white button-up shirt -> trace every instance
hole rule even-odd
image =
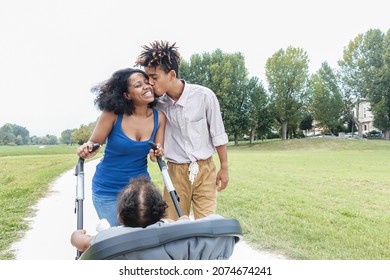
[[[218,100],[214,92],[208,88],[198,85],[185,83],[184,81],[184,89],[180,99],[176,102],[166,94],[159,99],[158,106],[159,110],[165,113],[167,119],[165,132],[164,155],[168,161],[176,163],[189,163],[194,161],[207,159],[215,153],[216,147],[228,143],[228,137],[225,131]]]

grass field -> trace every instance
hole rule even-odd
[[[226,217],[236,218],[240,221],[246,240],[256,249],[280,253],[291,259],[346,260],[390,260],[390,176],[390,141],[372,140],[315,138],[283,141],[265,141],[251,145],[241,142],[239,146],[229,146],[228,151],[230,174],[229,187],[218,195],[218,213]],[[24,232],[28,226],[22,219],[32,214],[30,208],[45,192],[51,181],[62,172],[74,167],[76,160],[75,147],[59,146],[42,149],[35,147],[0,147],[0,236],[0,259],[11,259],[15,256],[7,250],[10,244]],[[150,164],[151,175],[156,184],[162,186],[162,179],[157,164]]]
[[[14,255],[6,250],[12,242],[19,238],[28,227],[28,225],[24,218],[30,217],[34,214],[31,208],[38,200],[46,194],[49,184],[62,173],[74,167],[77,162],[76,147],[72,146],[58,145],[60,146],[47,146],[43,149],[38,146],[0,146],[0,252],[0,259],[13,259]]]

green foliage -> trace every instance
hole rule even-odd
[[[237,143],[239,138],[250,131],[255,131],[257,127],[264,127],[267,125],[262,117],[267,104],[264,88],[257,78],[248,79],[248,75],[243,55],[241,53],[225,54],[219,49],[211,53],[196,54],[190,57],[190,62],[181,61],[181,77],[191,83],[199,84],[207,87],[214,91],[218,98],[220,105],[226,131],[229,135],[233,135]]]
[[[75,135],[77,131],[77,129],[67,129],[61,133],[61,137],[60,139],[61,143],[71,145],[75,143]]]
[[[268,82],[268,88],[271,95],[271,105],[275,114],[275,117],[282,126],[283,132],[283,139],[287,139],[287,135],[288,123],[296,119],[300,114],[300,110],[307,102],[307,93],[305,89],[308,77],[308,64],[309,60],[306,52],[302,49],[298,48],[288,47],[286,51],[281,49],[266,61],[266,75]]]
[[[71,133],[71,137],[74,137],[74,141],[78,144],[80,145],[88,141],[92,133],[95,126],[96,126],[96,122],[93,122],[87,125],[81,125],[80,128]]]
[[[313,114],[313,118],[317,121],[319,126],[333,133],[337,133],[340,126],[344,120],[344,109],[343,102],[337,82],[337,78],[333,71],[325,61],[321,66],[317,73],[313,75],[310,81],[309,89],[312,96],[312,101],[310,105],[310,110]]]
[[[313,128],[313,117],[308,113],[306,113],[303,117],[300,123],[300,124],[299,128],[302,130],[309,130]]]
[[[14,124],[7,123],[0,128],[0,145],[24,145],[29,144],[29,131],[24,127]]]
[[[363,99],[370,102],[372,111],[374,116],[374,125],[385,132],[386,138],[390,140],[390,93],[389,89],[390,81],[390,69],[388,59],[390,51],[390,28],[386,35],[378,29],[371,29],[363,34],[359,34],[354,40],[349,43],[348,47],[344,50],[343,59],[339,63],[341,70],[341,75],[343,86],[344,96],[350,106],[350,111],[355,103]]]
[[[383,58],[384,60],[383,66],[380,70],[378,74],[378,85],[371,95],[372,105],[372,110],[375,116],[374,123],[375,126],[385,131],[386,137],[388,139],[390,139],[390,28],[384,38],[383,44],[384,54]]]
[[[254,135],[256,131],[260,138],[264,138],[267,133],[271,131],[272,127],[273,117],[269,109],[269,103],[267,94],[265,89],[262,83],[256,77],[252,77],[249,81],[246,87],[250,98],[247,100],[248,104],[248,124],[250,128],[250,138],[251,144],[254,140]]]
[[[247,81],[247,71],[244,64],[244,57],[240,54],[236,54],[234,55],[227,55],[222,64],[217,67],[214,67],[213,76],[221,76],[226,78],[221,83],[219,87],[215,87],[217,95],[220,100],[224,122],[225,123],[228,134],[234,135],[236,139],[249,131],[249,112],[248,107],[250,103],[250,97],[246,87]]]

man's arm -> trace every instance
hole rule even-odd
[[[216,147],[218,155],[220,162],[220,169],[217,174],[217,178],[216,183],[217,191],[221,191],[225,189],[227,186],[229,181],[228,168],[227,147],[226,145],[223,145]]]

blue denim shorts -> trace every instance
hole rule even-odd
[[[117,197],[115,196],[105,195],[101,195],[93,193],[92,196],[93,204],[98,215],[99,219],[107,219],[111,226],[116,226],[120,225],[117,219]]]

